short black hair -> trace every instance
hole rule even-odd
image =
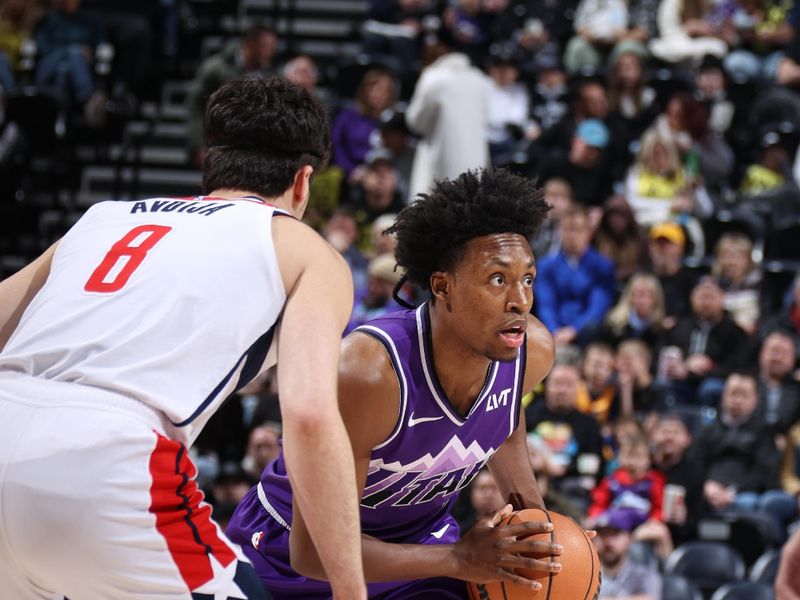
[[[465,246],[471,239],[486,235],[505,233],[517,233],[529,239],[536,234],[550,207],[545,201],[542,190],[531,180],[502,169],[469,170],[455,179],[438,181],[429,194],[420,194],[414,202],[400,211],[394,224],[386,232],[396,235],[397,244],[395,252],[397,263],[406,270],[406,279],[426,290],[430,288],[430,278],[433,272],[451,270],[462,257]]]
[[[330,154],[330,135],[326,112],[321,103],[304,89],[282,78],[265,79],[250,78],[225,83],[210,97],[205,114],[205,138],[209,150],[204,163],[203,176],[204,194],[222,188],[239,188],[267,197],[279,196],[290,187],[298,170],[307,164],[316,170],[326,165]]]

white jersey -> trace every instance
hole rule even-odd
[[[173,436],[189,446],[224,399],[273,363],[271,350],[286,297],[273,243],[271,221],[274,214],[285,214],[255,198],[229,199],[198,197],[185,199],[161,198],[129,202],[104,202],[93,206],[58,244],[47,281],[25,311],[18,326],[0,356],[0,370],[18,371],[40,378],[103,388],[132,397],[163,413],[172,425]]]

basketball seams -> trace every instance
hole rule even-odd
[[[554,573],[550,572],[548,578],[548,588],[546,598],[545,600],[550,600],[550,595],[552,587],[553,574]],[[555,543],[555,525],[553,525],[553,528],[550,532],[550,542],[551,544]],[[553,522],[549,512],[545,508],[541,511],[544,512],[547,518],[549,523],[553,524]],[[553,556],[550,557],[550,562],[553,562]]]

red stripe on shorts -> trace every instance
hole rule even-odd
[[[184,446],[157,433],[157,442],[150,459],[149,468],[152,480],[150,512],[155,515],[157,531],[165,538],[169,551],[190,591],[201,586],[213,578],[213,571],[210,558],[212,554],[222,566],[226,566],[236,559],[235,553],[219,535],[217,528],[211,519],[211,507],[202,503],[203,497],[195,482],[196,469],[188,456]]]

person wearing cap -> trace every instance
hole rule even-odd
[[[426,36],[423,54],[424,66],[406,111],[406,121],[411,131],[419,136],[412,169],[409,194],[412,201],[418,194],[429,192],[435,181],[456,178],[463,172],[488,166],[490,161],[487,133],[489,109],[488,88],[485,75],[472,65],[468,56],[456,51],[452,33],[444,26],[435,35]]]
[[[782,186],[787,180],[791,180],[791,159],[779,132],[769,129],[762,134],[759,141],[759,157],[757,162],[748,166],[740,187],[740,192],[749,195],[757,195],[772,191]]]
[[[632,538],[629,520],[619,510],[611,509],[595,520],[597,535],[594,540],[602,569],[603,581],[598,598],[612,598],[616,600],[661,600],[662,577],[654,564],[638,564],[628,559]]]
[[[367,282],[366,295],[354,305],[350,321],[345,331],[345,335],[364,323],[390,312],[397,311],[403,308],[393,299],[393,290],[400,280],[403,274],[402,270],[395,268],[396,264],[395,257],[391,254],[382,254],[372,259],[369,263],[367,270]]]
[[[611,179],[608,172],[607,150],[610,140],[610,133],[604,122],[595,118],[583,119],[576,127],[568,152],[564,155],[556,149],[550,156],[544,159],[544,164],[539,173],[541,179],[546,180],[552,177],[560,177],[572,183],[575,198],[579,203],[587,206],[600,207],[611,194]]]
[[[682,227],[674,222],[667,221],[657,224],[650,228],[649,235],[649,254],[652,270],[658,279],[664,292],[666,321],[665,326],[672,326],[678,317],[690,312],[689,297],[696,280],[696,276],[684,266],[683,259],[685,251],[686,237]]]

